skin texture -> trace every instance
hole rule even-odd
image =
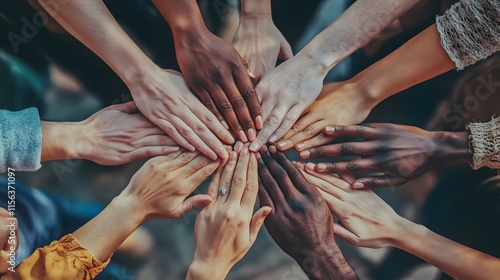
[[[81,244],[101,262],[107,260],[124,240],[143,222],[152,219],[173,219],[178,218],[190,211],[208,204],[212,201],[211,197],[205,194],[200,194],[187,198],[191,193],[218,168],[219,161],[213,161],[197,152],[179,151],[167,156],[162,156],[151,159],[133,176],[129,184],[121,194],[113,200],[109,206],[95,218],[76,231],[73,235],[79,240]]]
[[[233,46],[225,42],[210,32],[205,25],[198,7],[196,1],[192,0],[185,1],[167,0],[157,0],[152,1],[168,22],[173,32],[177,59],[180,67],[190,87],[206,107],[215,114],[221,120],[225,119],[233,132],[242,142],[255,139],[256,129],[260,129],[262,125],[260,104],[251,81],[246,63]]]
[[[272,18],[270,0],[243,0],[241,4],[241,14],[239,26],[233,40],[233,45],[248,64],[249,70],[255,75],[254,82],[258,82],[264,74],[275,67],[278,59],[285,61],[293,57],[292,49],[288,42],[274,24]]]
[[[238,157],[236,152],[231,152],[229,161],[225,166],[220,168],[213,178],[207,192],[214,200],[200,212],[195,222],[195,239],[196,247],[195,256],[188,272],[187,279],[224,279],[232,266],[246,254],[254,242],[266,216],[271,212],[271,208],[267,206],[262,207],[253,215],[253,211],[258,191],[258,184],[257,161],[255,155],[245,147],[240,152]],[[230,187],[230,192],[225,196],[220,195],[217,190],[222,187]]]
[[[345,260],[334,240],[334,223],[327,205],[316,188],[307,181],[300,171],[283,153],[277,152],[276,147],[270,147],[271,155],[265,148],[261,151],[259,159],[259,174],[261,181],[259,193],[261,205],[271,206],[273,210],[264,223],[270,235],[282,250],[296,260],[310,279],[330,279],[334,275],[341,279],[356,279],[356,275]]]
[[[352,137],[361,138],[365,142],[353,142],[345,141],[335,144],[319,146],[303,150],[299,155],[304,159],[340,157],[347,156],[359,156],[355,159],[342,159],[333,163],[308,164],[307,168],[323,173],[357,174],[376,173],[383,175],[375,175],[365,176],[353,182],[353,188],[397,186],[412,180],[432,169],[441,168],[456,164],[464,164],[471,160],[472,155],[469,151],[468,136],[466,132],[455,133],[451,132],[429,132],[416,127],[383,123],[358,125],[326,127],[323,133],[324,138],[330,142],[342,137]]]
[[[223,146],[234,142],[233,138],[216,117],[191,93],[184,80],[179,73],[162,69],[153,63],[131,39],[119,25],[101,0],[77,1],[70,1],[61,5],[55,5],[53,1],[39,0],[39,2],[68,32],[74,36],[106,62],[124,82],[128,87],[137,106],[144,116],[164,131],[182,147],[191,151],[198,149],[211,158],[227,158],[228,155]]]
[[[328,125],[348,125],[361,123],[375,106],[385,99],[412,86],[444,73],[456,67],[442,47],[438,30],[434,24],[410,40],[392,53],[366,69],[351,79],[341,83],[326,85],[321,95],[322,98],[313,103],[300,119],[277,145],[280,150],[288,150],[295,146],[299,151],[303,150],[301,145],[306,145],[308,140],[312,139],[316,142],[325,141],[320,133]]]
[[[304,169],[304,164],[298,165],[311,183],[318,187],[333,213],[338,217],[343,226],[335,225],[335,234],[353,245],[374,248],[385,247],[389,246],[399,248],[420,258],[435,266],[455,279],[496,279],[500,269],[500,263],[499,259],[464,246],[441,236],[420,225],[415,224],[397,215],[390,206],[381,199],[372,190],[355,190],[351,188],[349,183],[335,176],[322,174]]]
[[[420,0],[358,0],[352,5],[333,23],[317,36],[294,57],[264,75],[256,88],[257,94],[262,101],[265,124],[253,142],[250,149],[256,151],[268,142],[274,143],[282,138],[294,124],[303,112],[320,94],[326,74],[339,62],[370,41],[382,30],[416,4]]]
[[[70,159],[80,158],[90,160],[101,165],[118,165],[127,163],[136,159],[168,154],[179,150],[178,146],[168,135],[147,119],[139,112],[134,102],[129,102],[123,104],[113,105],[101,110],[82,122],[72,123],[64,123],[42,122],[42,162],[51,160]]]

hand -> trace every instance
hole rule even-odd
[[[378,172],[384,175],[371,175],[353,181],[353,188],[374,187],[383,187],[400,185],[413,179],[432,169],[460,163],[466,163],[471,157],[468,147],[468,137],[466,133],[430,132],[415,127],[390,124],[365,124],[356,126],[337,126],[325,128],[323,135],[325,140],[332,141],[341,137],[360,137],[366,142],[346,142],[316,147],[300,152],[300,156],[305,159],[345,156],[359,156],[363,158],[330,163],[320,163],[315,166],[315,170],[322,173],[339,173],[364,174]]]
[[[176,54],[179,65],[190,87],[206,107],[222,121],[226,119],[233,132],[241,141],[246,142],[255,138],[256,130],[262,127],[261,107],[250,78],[246,62],[242,59],[234,47],[219,38],[204,28],[193,28],[189,31],[180,32],[176,33],[175,44]]]
[[[321,91],[323,80],[326,74],[323,68],[316,66],[308,66],[311,62],[299,55],[281,64],[277,67],[264,75],[256,87],[256,92],[262,102],[262,107],[264,119],[264,126],[250,146],[250,151],[257,151],[268,142],[274,143],[286,134],[302,113],[316,98]]]
[[[223,144],[220,139],[227,144],[232,144],[234,140],[230,133],[224,127],[216,117],[207,109],[203,105],[190,91],[181,74],[174,71],[159,69],[154,69],[150,75],[146,75],[140,86],[129,86],[137,106],[142,113],[152,122],[164,131],[177,143],[188,150],[193,151],[196,149],[213,160],[217,159],[217,155],[222,158],[227,158],[228,154]]]
[[[147,220],[153,218],[178,218],[190,211],[198,207],[206,205],[212,202],[212,198],[208,195],[204,194],[197,195],[187,198],[196,188],[216,170],[219,165],[220,160],[213,161],[199,152],[179,151],[166,156],[156,157],[146,162],[142,168],[133,176],[128,186],[119,196],[122,201],[125,196],[130,202],[132,207],[138,212]]]
[[[270,206],[274,209],[264,223],[270,235],[282,250],[296,260],[310,279],[328,279],[333,275],[337,275],[342,279],[355,279],[355,274],[346,262],[334,240],[334,223],[328,206],[316,188],[307,181],[300,171],[283,153],[277,152],[275,147],[268,148],[273,155],[268,154],[264,147],[259,158],[259,174],[262,182],[259,188],[260,205]]]
[[[271,69],[275,68],[278,58],[285,61],[293,57],[293,53],[290,45],[274,24],[271,17],[246,17],[241,15],[239,27],[233,40],[233,45],[247,63],[250,71],[254,74],[257,83],[263,75]]]
[[[285,151],[295,147],[299,152],[311,147],[328,143],[321,133],[326,126],[333,125],[344,125],[357,124],[363,121],[367,117],[374,105],[366,100],[360,92],[359,88],[348,83],[331,83],[324,86],[323,90],[320,95],[320,99],[316,101],[305,111],[303,115],[277,145],[280,150]]]
[[[123,104],[113,105],[101,110],[79,124],[74,131],[74,135],[79,135],[74,140],[69,142],[68,145],[73,145],[76,152],[75,158],[83,158],[94,162],[101,165],[118,165],[127,163],[136,159],[147,157],[151,157],[168,154],[180,150],[177,145],[168,135],[147,119],[139,112],[134,102],[130,102]]]
[[[271,212],[271,208],[267,206],[260,208],[256,213],[252,215],[258,191],[258,182],[257,163],[254,153],[250,154],[247,148],[242,148],[238,160],[236,152],[231,152],[229,161],[224,168],[220,168],[213,178],[207,193],[213,198],[213,202],[202,210],[197,217],[195,225],[195,236],[196,250],[194,260],[190,267],[187,279],[224,279],[231,267],[245,255],[255,241],[258,233],[267,215]],[[221,188],[229,188],[229,193],[223,196],[217,192]],[[206,275],[209,270],[210,275]]]
[[[398,234],[403,226],[408,225],[408,221],[396,214],[394,210],[378,196],[372,191],[367,189],[361,190],[355,190],[351,188],[349,183],[331,174],[321,174],[306,168],[303,163],[296,164],[304,173],[308,181],[319,189],[333,214],[338,217],[341,224],[335,224],[335,234],[344,239],[354,246],[360,246],[372,248],[379,248],[389,246],[393,246]]]

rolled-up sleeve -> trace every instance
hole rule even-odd
[[[69,234],[57,241],[52,242],[49,246],[37,249],[34,254],[24,260],[15,268],[15,272],[9,272],[2,277],[2,280],[6,279],[13,280],[24,280],[33,279],[42,280],[60,280],[75,279],[87,280],[94,279],[106,266],[109,262],[109,258],[104,264],[97,260],[89,251],[85,249],[73,235]]]
[[[453,5],[441,16],[437,17],[437,27],[440,34],[442,46],[448,54],[456,66],[460,70],[485,58],[500,50],[500,1],[496,0],[463,0]]]
[[[0,173],[6,172],[8,168],[12,168],[18,171],[35,171],[41,167],[42,133],[41,122],[37,108],[30,108],[16,112],[12,112],[5,110],[0,110]]]

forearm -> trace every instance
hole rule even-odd
[[[333,23],[326,29],[315,37],[305,48],[298,53],[299,57],[303,57],[314,61],[316,64],[321,65],[326,69],[325,74],[339,62],[370,41],[383,29],[419,2],[421,0],[358,0],[353,4]]]
[[[174,38],[178,37],[180,35],[193,31],[207,30],[197,3],[195,0],[185,0],[181,1],[175,0],[152,0],[155,6],[167,21],[172,30]]]
[[[272,18],[271,1],[272,0],[242,0],[241,3],[241,17],[244,18],[260,18],[264,17],[268,18]]]
[[[325,248],[315,248],[313,255],[296,260],[298,264],[310,279],[316,280],[329,279],[339,279],[345,280],[358,279],[356,274],[354,271],[346,261],[342,253],[336,244],[323,246]]]
[[[73,233],[73,234],[85,248],[101,262],[107,260],[125,240],[143,221],[144,217],[139,210],[141,206],[139,202],[132,197],[120,195],[113,200],[100,214]]]
[[[149,74],[156,65],[152,62],[122,29],[111,14],[105,5],[102,0],[76,1],[67,1],[63,4],[54,6],[50,0],[39,0],[41,5],[70,33],[95,53],[111,67],[130,88],[133,83],[139,82],[143,76]]]
[[[434,24],[410,40],[398,49],[352,78],[349,82],[357,85],[365,95],[364,97],[369,100],[373,107],[385,99],[395,94],[412,86],[444,73],[455,68],[454,64],[441,46],[440,37],[435,24]]]
[[[495,279],[500,273],[500,260],[489,255],[480,252],[457,243],[441,236],[431,231],[423,226],[414,224],[408,221],[403,234],[399,234],[394,246],[416,256],[435,266],[455,279]]]

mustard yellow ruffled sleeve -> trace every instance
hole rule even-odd
[[[109,258],[104,264],[99,261],[86,249],[85,249],[73,235],[70,234],[65,236],[58,241],[54,241],[48,246],[38,249],[28,258],[24,260],[15,268],[15,272],[9,272],[0,279],[31,280],[87,280],[94,279],[106,266],[109,262]]]

